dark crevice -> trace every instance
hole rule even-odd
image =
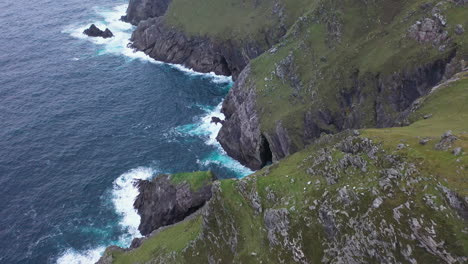
[[[223,56],[221,56],[220,63],[222,69],[222,73],[227,76],[231,76],[232,75],[231,68],[230,70],[229,65],[225,57]]]
[[[270,145],[268,141],[264,135],[262,133],[261,139],[261,143],[260,156],[262,164],[261,166],[263,167],[272,163],[272,152],[270,148]]]

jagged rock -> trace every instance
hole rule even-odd
[[[345,186],[342,188],[341,188],[338,192],[340,200],[343,204],[348,205],[349,205],[357,201],[358,199],[358,197],[354,191],[350,190]]]
[[[223,124],[224,122],[223,120],[217,117],[212,117],[211,119],[211,123],[215,123],[217,125],[218,123]]]
[[[137,26],[139,22],[150,18],[162,16],[166,11],[171,1],[172,0],[130,0],[127,10],[126,15],[121,18],[124,21],[130,23]]]
[[[451,144],[458,138],[453,135],[451,130],[450,130],[446,132],[441,136],[441,140],[435,145],[435,149],[438,150],[448,150],[451,146]]]
[[[424,145],[425,145],[431,140],[428,138],[424,138],[420,140],[419,143],[419,144]]]
[[[289,221],[288,217],[289,213],[285,207],[280,209],[270,209],[266,210],[264,216],[264,220],[265,226],[268,232],[268,240],[272,246],[276,245],[280,245],[281,241],[280,242],[280,237],[287,237],[289,229]]]
[[[461,24],[457,24],[455,27],[455,33],[458,35],[462,35],[464,33],[464,29],[462,25]]]
[[[451,152],[456,156],[458,156],[462,154],[462,148],[460,147],[458,147],[456,148]]]
[[[154,17],[140,22],[131,37],[132,47],[145,53],[156,60],[183,65],[196,71],[206,73],[213,72],[219,75],[231,75],[235,81],[240,73],[246,66],[250,60],[257,57],[274,44],[287,32],[284,28],[276,28],[264,31],[264,37],[257,41],[248,39],[244,40],[237,39],[223,40],[219,40],[212,37],[189,35],[175,27],[166,24],[164,17]]]
[[[343,169],[345,169],[349,167],[349,166],[353,166],[355,168],[359,169],[363,172],[366,172],[367,170],[367,164],[366,160],[361,157],[357,155],[348,154],[344,154],[346,155],[339,161],[339,166]]]
[[[275,74],[283,83],[287,83],[289,84],[297,91],[301,90],[303,85],[297,73],[297,68],[294,63],[294,57],[291,52],[288,56],[287,56],[277,64],[275,64]]]
[[[380,197],[378,197],[373,201],[372,206],[374,208],[379,208],[383,202],[383,199]]]
[[[424,119],[428,119],[432,117],[432,114],[428,114],[423,116]]]
[[[242,164],[254,170],[260,169],[272,160],[271,150],[268,142],[265,137],[261,135],[260,130],[256,105],[256,96],[255,87],[251,84],[247,78],[250,71],[250,66],[247,66],[234,85],[223,103],[222,110],[226,118],[220,131],[217,138],[223,148],[229,155],[237,160]]]
[[[439,187],[443,192],[451,207],[454,208],[463,219],[468,220],[468,199],[466,198],[464,199],[458,195],[458,194],[446,187],[441,185],[439,185]]]
[[[107,28],[103,31],[97,27],[93,24],[87,29],[82,33],[91,37],[95,37],[110,38],[114,36],[112,32]]]
[[[406,148],[406,145],[401,143],[397,145],[397,150],[401,150]]]
[[[182,220],[200,208],[210,199],[212,194],[211,189],[211,182],[207,183],[197,190],[192,190],[190,184],[184,182],[177,185],[171,182],[171,175],[161,175],[156,177],[151,181],[141,180],[136,183],[140,192],[135,201],[134,206],[138,213],[141,217],[141,221],[139,227],[141,234],[146,235],[161,227],[173,224]]]
[[[260,128],[260,119],[269,113],[258,114],[258,110],[263,107],[257,104],[257,86],[250,78],[251,71],[249,66],[230,91],[223,104],[223,110],[226,116],[226,120],[217,139],[226,151],[230,155],[252,169],[259,169],[267,164],[261,156],[268,158],[275,162],[296,151],[306,145],[311,144],[324,133],[328,134],[347,129],[368,126],[364,121],[364,116],[369,115],[365,111],[361,111],[356,107],[363,98],[357,99],[356,103],[348,101],[355,94],[342,93],[342,107],[356,109],[354,114],[340,115],[343,111],[333,112],[327,109],[304,112],[303,125],[304,129],[303,134],[297,132],[294,140],[289,134],[291,129],[298,129],[285,126],[286,121],[276,121],[276,128],[265,131]],[[416,99],[428,93],[434,85],[438,83],[444,76],[447,65],[454,59],[455,53],[449,53],[446,58],[435,61],[414,69],[395,73],[390,76],[384,77],[371,81],[376,83],[376,90],[382,91],[382,95],[377,95],[375,99],[375,127],[390,127],[395,125],[395,113],[402,113],[403,117],[410,114],[405,112]],[[354,77],[357,88],[360,84],[359,74]],[[239,144],[239,139],[243,139],[243,143]]]
[[[437,17],[436,20],[429,18],[425,18],[421,21],[417,21],[415,24],[410,27],[408,34],[409,37],[412,38],[420,43],[431,43],[435,45],[439,45],[448,40],[448,32],[443,29],[444,18],[440,15],[433,15]]]

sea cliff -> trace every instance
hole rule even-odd
[[[467,261],[468,167],[467,145],[468,43],[467,1],[393,1],[387,0],[367,1],[353,0],[314,1],[254,1],[208,0],[198,1],[172,0],[163,13],[140,21],[132,37],[133,47],[160,61],[182,64],[195,70],[233,76],[236,82],[225,99],[222,108],[225,118],[217,139],[229,155],[257,172],[243,179],[214,181],[211,188],[211,199],[191,218],[158,231],[139,247],[129,250],[109,248],[103,258],[110,263],[428,263],[463,263]],[[168,237],[177,237],[175,243],[163,244]]]

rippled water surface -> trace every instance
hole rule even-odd
[[[131,25],[118,21],[126,8],[126,1],[69,0],[61,1],[39,0],[0,1],[0,31],[2,38],[0,51],[0,263],[95,263],[106,246],[113,244],[128,246],[132,238],[140,235],[137,229],[139,218],[131,206],[138,191],[131,185],[134,179],[144,179],[163,173],[212,169],[221,178],[240,177],[250,172],[225,154],[214,139],[220,127],[210,123],[211,116],[222,116],[219,105],[231,86],[229,78],[197,74],[177,66],[155,62],[140,53],[135,53],[126,46],[132,30]],[[116,37],[109,40],[88,38],[80,33],[92,23],[112,29]]]

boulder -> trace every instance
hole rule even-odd
[[[91,37],[95,37],[110,38],[114,36],[112,32],[107,28],[103,31],[93,24],[87,29],[82,33]]]

